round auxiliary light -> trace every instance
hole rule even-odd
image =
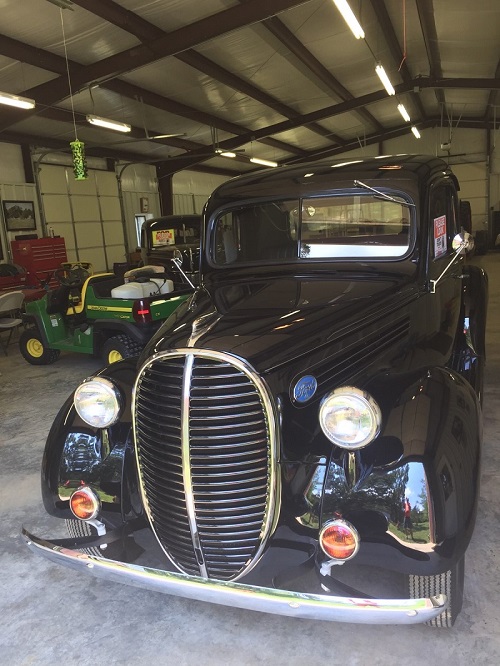
[[[381,411],[375,400],[367,393],[354,387],[341,387],[324,397],[320,407],[319,417],[321,428],[328,439],[339,447],[350,450],[357,450],[369,444],[380,433],[381,417]]]
[[[101,428],[105,428],[116,422],[121,412],[121,396],[119,391],[111,381],[103,378],[97,377],[84,382],[76,389],[74,397],[74,406],[79,416],[88,424],[94,427]]]
[[[319,541],[322,549],[327,556],[333,559],[346,561],[355,556],[359,548],[359,535],[354,526],[344,520],[338,519],[325,524],[320,533]]]
[[[96,493],[89,486],[84,486],[73,492],[70,498],[70,508],[75,517],[84,520],[92,520],[98,515],[100,508],[100,501]]]

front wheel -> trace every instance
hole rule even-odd
[[[451,569],[440,575],[426,576],[409,575],[409,594],[410,598],[417,598],[433,596],[440,594],[445,594],[448,599],[448,608],[435,618],[426,623],[430,626],[441,628],[448,628],[453,626],[462,607],[463,600],[464,578],[464,555]]]
[[[60,350],[50,348],[45,345],[39,331],[35,326],[22,332],[19,341],[20,350],[22,355],[27,362],[34,365],[47,365],[56,361],[60,354]]]
[[[107,339],[102,348],[101,356],[105,364],[108,365],[129,357],[138,355],[142,349],[142,346],[127,336],[125,335],[118,335]]]

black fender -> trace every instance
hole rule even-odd
[[[432,575],[449,570],[464,554],[473,531],[478,503],[482,428],[479,400],[470,384],[458,374],[446,368],[430,368],[403,388],[400,380],[401,393],[388,401],[385,389],[394,385],[394,378],[374,380],[367,389],[383,407],[383,422],[381,434],[368,446],[353,453],[334,446],[326,467],[321,492],[316,498],[319,505],[309,511],[320,516],[320,525],[340,516],[353,523],[360,533],[361,546],[355,562],[377,564],[384,568],[409,574]],[[423,516],[414,540],[403,532],[403,505],[407,495]]]
[[[486,356],[486,323],[488,299],[488,280],[487,275],[483,269],[474,265],[465,265],[462,276],[462,288],[461,307],[454,348],[449,366],[466,379],[473,387],[481,403],[483,395],[484,371]]]
[[[136,365],[134,359],[125,359],[101,370],[93,376],[100,376],[109,379],[119,388],[122,399],[122,410],[119,420],[107,429],[93,428],[81,420],[73,405],[73,394],[69,396],[57,415],[49,432],[43,454],[41,479],[43,503],[48,513],[61,518],[72,518],[69,506],[69,498],[72,492],[81,485],[89,485],[95,490],[101,500],[102,512],[100,519],[115,527],[136,517],[143,511],[139,499],[132,431],[131,404],[132,389],[136,375]]]
[[[488,277],[485,271],[481,267],[474,265],[465,265],[463,272],[463,279],[462,286],[464,310],[464,330],[467,330],[468,341],[477,354],[486,357],[485,337],[488,297]]]

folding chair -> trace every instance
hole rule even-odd
[[[0,345],[7,357],[8,352],[8,348],[14,331],[23,324],[23,320],[19,316],[24,300],[24,295],[22,291],[14,291],[0,294]],[[9,332],[6,343],[2,339],[2,332]]]

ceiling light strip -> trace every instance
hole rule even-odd
[[[411,120],[410,116],[405,107],[403,104],[398,104],[398,110],[406,122],[410,122]]]
[[[259,158],[252,157],[251,159],[250,157],[250,162],[264,166],[273,167],[277,167],[278,163],[273,161]]]
[[[31,109],[35,107],[35,100],[28,98],[4,92],[0,92],[0,103],[3,104],[23,109]]]
[[[131,125],[124,123],[101,117],[93,115],[87,115],[86,119],[90,124],[117,131],[124,132],[131,132]]]
[[[379,62],[376,66],[375,70],[384,87],[389,95],[395,95],[395,90],[391,83],[391,82],[383,66]]]
[[[365,34],[361,26],[349,5],[347,0],[334,0],[335,5],[351,30],[356,39],[365,39]]]

